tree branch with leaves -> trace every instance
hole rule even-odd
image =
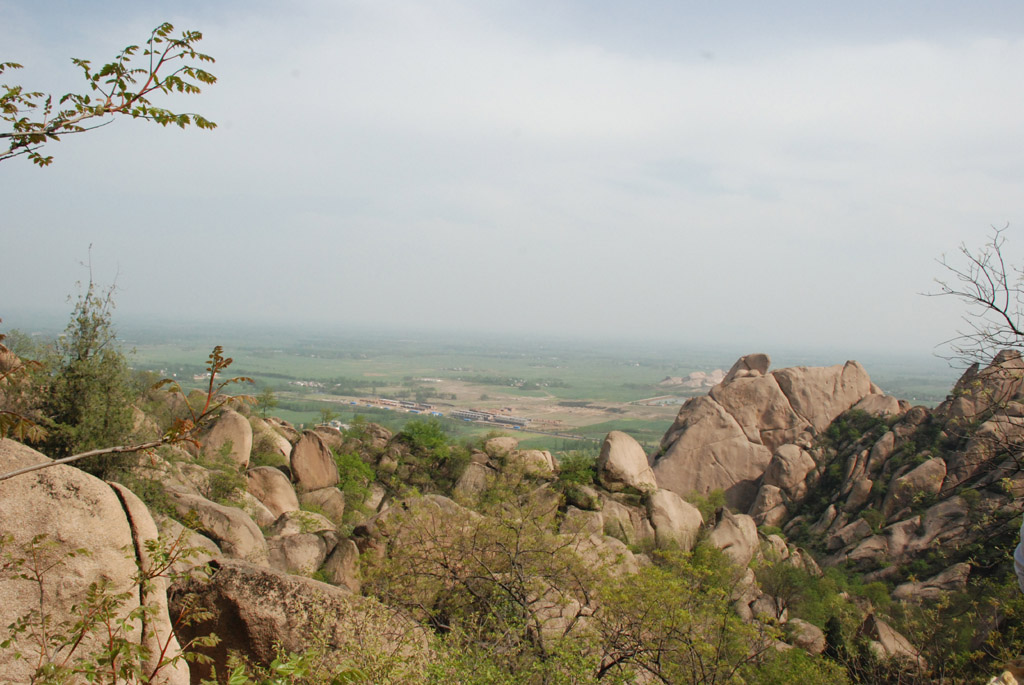
[[[53,156],[44,156],[40,150],[47,143],[60,140],[60,136],[91,130],[111,122],[113,116],[121,115],[150,120],[164,126],[172,124],[184,128],[190,124],[202,129],[213,129],[217,124],[196,113],[177,113],[154,104],[150,98],[156,94],[199,94],[203,85],[212,85],[217,79],[200,65],[213,62],[212,57],[197,50],[196,45],[203,37],[199,31],[184,31],[175,37],[173,24],[164,23],[154,29],[143,46],[130,45],[121,50],[114,60],[94,71],[89,60],[72,58],[72,62],[82,70],[90,91],[84,94],[68,93],[54,101],[54,96],[37,91],[29,91],[19,85],[0,84],[0,120],[10,127],[10,131],[0,131],[0,139],[7,139],[7,150],[0,149],[0,162],[24,155],[41,168],[53,162]],[[0,62],[0,74],[23,67],[16,62]]]

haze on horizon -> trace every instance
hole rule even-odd
[[[955,333],[962,308],[951,300],[921,297],[943,273],[934,260],[962,242],[980,247],[993,226],[1009,225],[1009,258],[1021,265],[1024,90],[1024,5],[1004,0],[970,8],[959,3],[741,3],[428,1],[177,2],[31,3],[0,0],[0,59],[26,65],[3,80],[56,94],[84,89],[69,57],[105,62],[163,20],[201,32],[219,82],[200,96],[168,100],[171,109],[200,112],[221,126],[211,133],[124,121],[53,144],[54,166],[41,170],[20,159],[1,164],[3,265],[0,275],[4,329],[26,316],[64,314],[90,251],[97,281],[118,280],[117,318],[144,320],[482,332],[734,344],[752,351],[776,346],[927,353]]]

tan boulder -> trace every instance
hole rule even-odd
[[[757,527],[753,519],[749,516],[741,514],[733,514],[726,509],[722,509],[715,526],[707,538],[709,542],[723,551],[737,566],[746,567],[759,549]]]
[[[926,599],[936,599],[951,592],[961,592],[965,590],[970,573],[970,563],[958,563],[923,581],[903,583],[896,587],[892,594],[893,599],[908,601],[918,601]]]
[[[248,491],[264,504],[276,518],[287,511],[295,511],[299,509],[299,503],[294,489],[288,477],[277,468],[265,466],[249,469],[246,473]]]
[[[601,512],[603,517],[605,534],[612,536],[630,545],[638,544],[649,541],[654,543],[656,536],[654,529],[644,510],[637,507],[631,507],[609,498],[605,499]]]
[[[344,437],[339,429],[328,425],[318,425],[311,430],[320,436],[328,448],[340,451],[343,447]]]
[[[268,559],[266,542],[262,533],[254,521],[241,509],[217,504],[203,497],[172,488],[165,490],[180,517],[190,517],[193,511],[197,521],[201,527],[200,531],[215,541],[226,556],[237,559],[241,559],[257,564],[266,564]]]
[[[290,444],[294,444],[301,436],[298,430],[289,422],[276,417],[267,417],[265,420],[269,426],[279,433],[288,440]]]
[[[292,445],[285,436],[276,430],[265,420],[255,416],[250,416],[249,422],[253,432],[253,453],[262,452],[281,457],[283,463],[287,463],[291,453]]]
[[[872,474],[879,471],[884,464],[891,456],[895,447],[895,433],[890,430],[881,436],[872,447],[866,467],[866,474]]]
[[[457,500],[468,502],[474,502],[493,482],[496,475],[494,471],[481,463],[471,462],[455,484],[453,494]]]
[[[833,532],[827,540],[827,550],[832,551],[840,549],[871,535],[872,531],[870,524],[864,518],[859,518],[854,521]]]
[[[141,592],[135,582],[137,553],[143,566],[153,563],[144,542],[155,538],[155,527],[144,505],[125,488],[112,486],[71,466],[57,465],[0,482],[0,498],[8,515],[0,517],[0,536],[10,536],[4,551],[22,559],[35,535],[47,536],[42,546],[36,546],[42,565],[57,563],[44,577],[45,593],[44,607],[53,625],[77,620],[70,607],[86,602],[91,583],[109,582],[109,594],[127,593],[123,603],[115,612],[120,619],[139,606]],[[27,579],[7,577],[0,584],[0,624],[7,626],[39,607],[39,586]],[[178,651],[170,633],[163,590],[157,582],[142,594],[142,600],[154,609],[145,626],[135,625],[125,638],[136,643],[141,632],[150,646],[168,643],[171,657]],[[21,650],[31,653],[31,639],[23,634],[12,646],[0,649],[0,673],[6,682],[28,683],[34,667],[30,659],[14,659],[14,652]],[[47,461],[47,457],[19,443],[0,438],[0,474]],[[83,658],[102,650],[102,637],[88,634],[74,653]],[[187,671],[168,669],[162,672],[164,683],[188,683]],[[68,555],[84,547],[90,554]]]
[[[862,411],[871,415],[886,418],[897,416],[902,412],[898,398],[882,394],[869,394],[864,397],[852,407],[853,410]]]
[[[516,449],[509,452],[506,458],[506,463],[518,465],[530,476],[545,478],[553,478],[557,471],[557,463],[549,451],[537,450],[520,450]]]
[[[332,453],[319,435],[311,431],[306,431],[293,447],[290,460],[293,477],[297,484],[299,493],[338,485],[339,475]]]
[[[857,361],[849,361],[844,364],[827,367],[794,367],[777,370],[772,373],[795,413],[812,426],[817,433],[824,431],[839,415],[848,410],[872,392],[872,384],[866,371]]]
[[[258,526],[263,527],[273,524],[278,517],[258,499],[253,495],[246,491],[238,493],[236,501],[240,507]]]
[[[253,432],[248,420],[238,412],[229,409],[223,411],[214,423],[202,441],[203,448],[202,453],[208,458],[217,458],[224,452],[241,469],[247,468],[249,462],[253,441]]]
[[[316,513],[304,511],[290,511],[282,514],[267,531],[270,536],[291,536],[301,534],[315,534],[327,531],[333,532],[337,530],[337,526],[325,516]]]
[[[727,373],[719,385],[727,385],[737,378],[759,377],[766,375],[770,366],[770,357],[762,353],[757,353],[746,355],[737,360]]]
[[[210,539],[193,530],[186,528],[179,522],[169,517],[162,517],[158,522],[159,533],[168,540],[190,550],[188,555],[178,559],[171,567],[172,573],[184,573],[195,567],[201,567],[212,560],[222,558],[223,554],[217,545]]]
[[[791,618],[786,624],[786,631],[792,644],[814,655],[822,654],[826,646],[826,638],[824,632],[815,625],[798,618]]]
[[[328,519],[336,524],[341,524],[344,520],[344,516],[346,508],[346,499],[344,493],[336,487],[329,487],[302,493],[299,497],[300,504],[307,507],[312,506],[322,511]]]
[[[323,538],[313,533],[297,533],[292,535],[282,536],[272,536],[267,538],[268,555],[270,567],[281,572],[309,576],[319,569],[327,557],[328,552],[327,544]]]
[[[871,648],[880,659],[896,658],[904,660],[914,665],[923,666],[925,662],[911,642],[874,614],[869,614],[858,629],[857,634],[868,639]]]
[[[914,502],[916,498],[927,495],[937,495],[941,490],[946,474],[946,464],[943,459],[936,457],[927,460],[902,476],[894,477],[889,486],[882,508],[882,513],[887,517]]]
[[[734,418],[750,442],[765,445],[771,452],[783,444],[793,442],[798,434],[808,426],[808,422],[794,412],[777,379],[779,371],[765,376],[739,378],[726,385],[718,385],[710,391],[710,396],[722,406],[726,412]]]
[[[323,565],[322,572],[329,583],[345,588],[354,593],[359,594],[361,587],[359,568],[359,551],[355,543],[351,540],[342,540],[335,547]]]
[[[754,520],[757,525],[780,526],[785,520],[788,515],[788,510],[786,504],[786,499],[781,489],[774,485],[762,485],[748,513]]]
[[[767,485],[773,485],[784,491],[789,498],[795,501],[801,500],[806,493],[808,488],[806,481],[807,476],[815,469],[815,462],[808,452],[793,444],[787,444],[779,447],[775,452],[764,473],[763,483]]]
[[[592,511],[586,511],[570,506],[566,511],[559,529],[560,533],[566,535],[588,537],[592,535],[604,536],[604,518],[600,512]]]
[[[211,665],[220,673],[226,673],[228,654],[235,650],[258,666],[267,667],[279,653],[280,649],[301,654],[323,642],[329,666],[361,669],[372,682],[423,682],[429,653],[424,629],[373,599],[355,595],[345,589],[303,577],[285,574],[234,560],[225,560],[209,582],[187,581],[176,587],[175,598],[195,593],[201,607],[211,611],[211,620],[182,628],[181,635],[186,640],[213,633],[222,638],[216,646],[201,649],[213,660],[211,664],[195,664],[194,678],[208,678]],[[181,608],[172,601],[172,613]]]
[[[649,465],[647,457],[642,447],[632,436],[620,431],[612,431],[606,436],[596,463],[598,478],[601,484],[610,491],[616,492],[628,489],[639,492],[648,492],[658,489],[654,473]]]
[[[501,436],[488,439],[484,444],[483,448],[485,453],[491,458],[501,460],[507,457],[518,448],[518,441],[515,437]]]
[[[639,564],[635,556],[624,543],[613,537],[603,535],[599,533],[586,534],[572,536],[575,541],[573,548],[574,552],[585,562],[588,568],[597,569],[603,569],[610,577],[618,577],[636,574],[639,570]]]
[[[657,490],[649,494],[647,501],[648,516],[654,528],[656,544],[661,548],[678,548],[687,552],[692,548],[703,521],[700,511],[670,490]]]
[[[845,512],[852,513],[862,508],[869,500],[874,481],[864,478],[854,480],[846,501],[843,507]]]
[[[757,483],[771,459],[771,453],[765,446],[751,442],[735,419],[717,402],[710,397],[697,397],[684,403],[675,422],[662,441],[665,452],[654,461],[653,468],[659,487],[683,494],[696,493],[705,494],[717,489],[724,490],[728,504],[744,511],[748,509],[757,493]]]

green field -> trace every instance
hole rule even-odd
[[[729,368],[737,355],[723,350],[672,350],[663,348],[499,339],[465,339],[455,343],[438,337],[324,336],[293,337],[266,331],[211,335],[196,331],[177,331],[173,334],[132,331],[128,338],[133,366],[176,378],[184,387],[196,387],[212,345],[221,344],[234,361],[229,374],[251,376],[257,384],[244,393],[272,387],[281,403],[273,413],[298,425],[318,421],[321,408],[328,407],[345,423],[359,415],[395,430],[418,415],[349,405],[354,398],[419,399],[446,411],[458,408],[496,409],[507,406],[562,423],[559,431],[583,437],[583,441],[508,429],[527,447],[560,451],[597,445],[610,430],[625,430],[653,452],[679,407],[647,408],[628,403],[651,397],[673,394],[680,401],[707,390],[671,391],[657,384],[667,376],[687,376],[690,372]],[[892,394],[933,406],[947,394],[956,374],[931,360],[880,359],[862,360],[875,382]],[[445,419],[445,430],[458,439],[484,435],[494,427]],[[778,365],[843,363],[842,357],[780,355]]]

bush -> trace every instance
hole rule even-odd
[[[560,469],[559,480],[565,483],[574,483],[582,485],[590,485],[595,482],[596,474],[596,457],[579,451],[572,451],[562,455],[559,463]]]

